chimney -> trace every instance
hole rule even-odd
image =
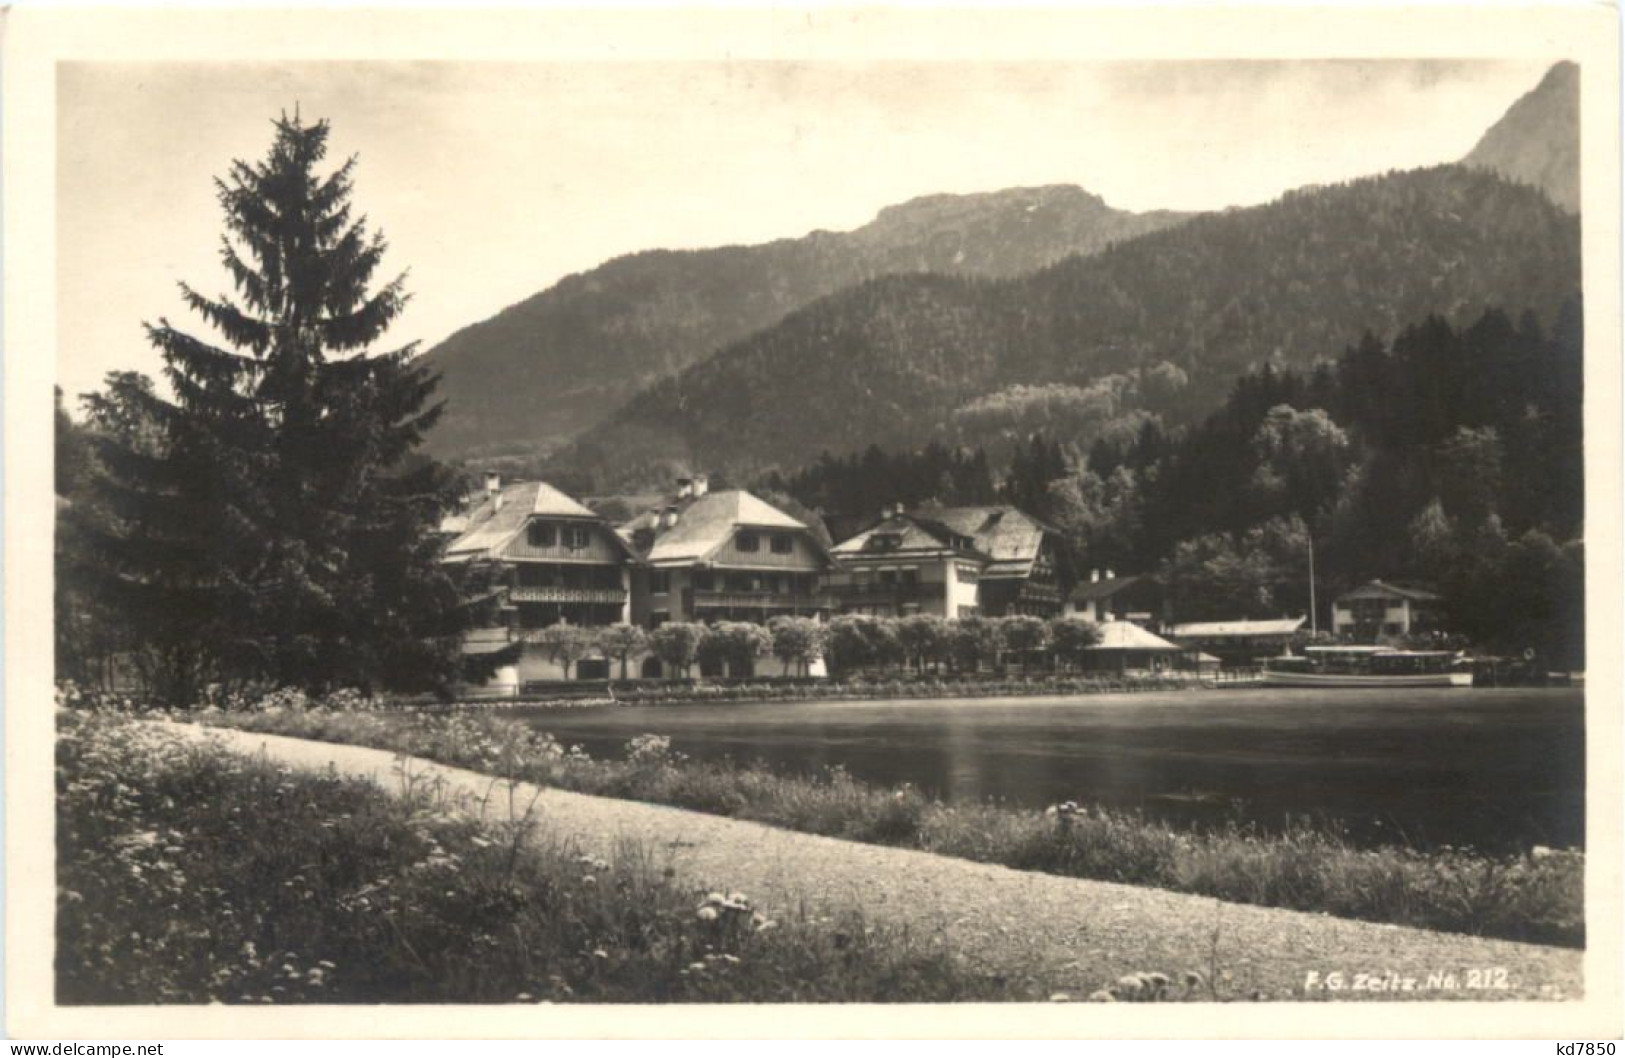
[[[1099,568],[1095,568],[1090,570],[1090,583],[1098,583],[1101,578],[1101,574]]]
[[[501,475],[495,471],[487,471],[484,476],[486,493],[492,504],[494,512],[500,510],[502,501],[501,484]]]
[[[682,477],[677,479],[676,484],[676,498],[681,499],[688,498],[694,494],[694,483],[692,478],[688,477]]]
[[[704,474],[695,474],[692,479],[691,494],[696,498],[706,495],[708,491],[708,475]]]
[[[1107,568],[1104,572],[1104,579],[1108,581],[1115,579],[1115,573],[1113,569]]]
[[[658,520],[659,527],[662,529],[668,529],[672,527],[677,523],[679,514],[678,510],[674,505],[663,509],[660,513]],[[687,495],[681,492],[680,495]]]
[[[906,506],[900,502],[892,502],[884,505],[881,510],[881,516],[882,520],[888,520],[893,518],[902,516]]]

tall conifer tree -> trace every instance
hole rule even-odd
[[[403,275],[370,290],[386,249],[385,240],[351,212],[353,157],[327,175],[317,173],[328,147],[329,125],[282,116],[269,154],[254,164],[237,160],[216,186],[226,225],[219,252],[235,291],[210,298],[182,283],[183,298],[225,341],[216,345],[160,320],[146,332],[165,360],[173,401],[134,386],[118,395],[159,426],[160,443],[139,447],[104,437],[101,491],[117,518],[95,542],[103,589],[141,629],[151,653],[174,655],[162,690],[185,699],[207,678],[254,679],[307,687],[433,684],[451,674],[460,619],[456,589],[439,567],[434,527],[449,497],[449,474],[413,453],[441,409],[428,403],[438,379],[410,362],[416,344],[381,354],[369,350],[404,308]]]

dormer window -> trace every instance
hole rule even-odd
[[[565,536],[566,545],[572,550],[583,550],[590,546],[591,535],[587,527],[573,526],[566,529]]]
[[[898,549],[901,545],[901,535],[893,533],[873,533],[865,543],[866,550],[877,551],[889,551]]]
[[[793,553],[793,540],[788,534],[775,534],[771,539],[771,549],[773,553],[783,555]]]
[[[545,523],[533,522],[527,528],[527,539],[530,546],[537,548],[549,548],[556,545],[556,531],[553,525]]]
[[[760,539],[757,534],[749,532],[740,532],[736,539],[737,549],[741,552],[755,553],[760,550]]]

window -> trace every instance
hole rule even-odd
[[[878,582],[883,585],[891,585],[895,583],[897,578],[896,571],[888,569],[879,571]]]
[[[573,550],[583,550],[589,546],[591,537],[590,531],[586,527],[576,526],[567,528],[565,536],[567,546]]]
[[[775,534],[771,539],[771,549],[774,554],[791,554],[794,550],[792,537],[785,534]]]
[[[663,570],[651,571],[650,578],[650,590],[652,594],[669,594],[670,590],[671,576],[669,571]]]
[[[905,585],[914,585],[919,582],[918,569],[913,567],[905,567],[900,570],[900,582]]]
[[[529,545],[536,548],[544,548],[553,547],[556,542],[555,527],[550,524],[533,522],[528,526],[527,537]]]
[[[740,532],[735,540],[738,551],[753,553],[759,551],[760,545],[759,537],[754,533]]]
[[[693,576],[693,584],[695,589],[701,591],[710,591],[714,589],[714,574],[710,571],[696,571]]]

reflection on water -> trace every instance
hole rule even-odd
[[[1420,844],[1579,845],[1583,843],[1583,692],[1579,690],[1426,690],[1229,690],[1082,697],[643,707],[530,712],[529,722],[599,756],[619,756],[627,739],[644,731],[670,735],[675,749],[696,758],[765,762],[778,769],[812,773],[837,763],[859,778],[888,786],[906,781],[950,802],[1001,801],[1034,807],[1069,799],[1138,809],[1179,822],[1211,823],[1237,816],[1274,829],[1289,817],[1342,818],[1360,841],[1405,840]]]

